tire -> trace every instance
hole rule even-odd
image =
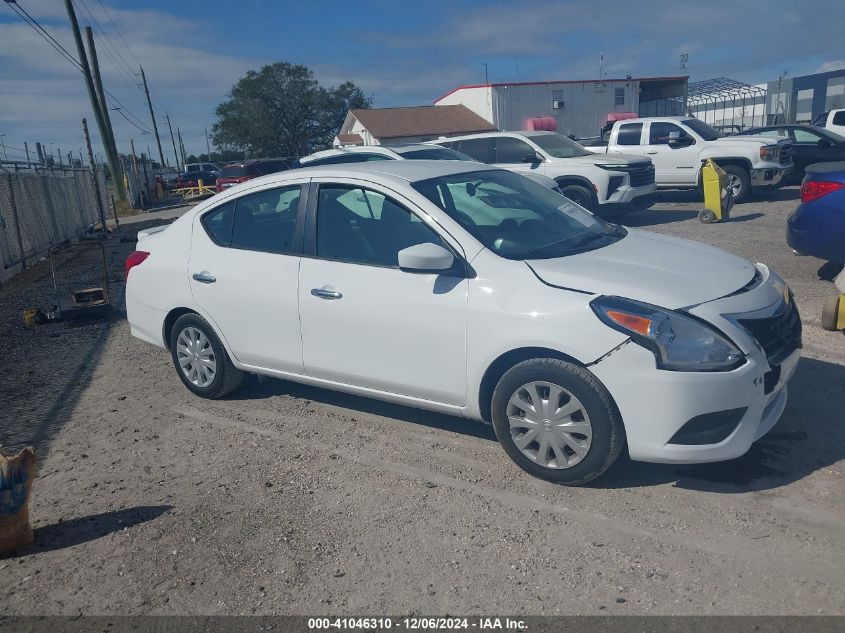
[[[838,322],[839,308],[841,296],[837,295],[826,297],[823,307],[821,321],[823,329],[830,331],[836,331]]]
[[[706,208],[699,213],[698,217],[701,222],[706,224],[710,224],[716,222],[717,220],[716,214],[712,209]]]
[[[491,406],[493,424],[497,437],[505,451],[520,468],[539,478],[565,485],[580,485],[595,479],[605,472],[619,456],[625,443],[625,434],[620,415],[608,391],[589,371],[573,363],[551,358],[537,358],[524,361],[509,369],[498,382],[493,394]],[[533,405],[535,392],[541,402],[539,415],[532,414],[528,408],[520,409],[516,402]],[[556,421],[548,405],[550,401],[563,413]],[[541,441],[547,441],[546,458],[540,457]],[[529,417],[537,417],[538,423],[532,424]],[[555,389],[561,390],[554,403]],[[572,428],[569,434],[558,429]]]
[[[230,393],[239,387],[243,379],[243,372],[234,367],[221,341],[207,321],[198,314],[188,313],[178,318],[174,324],[170,337],[170,348],[174,367],[181,380],[190,391],[203,398],[214,399],[220,398]]]
[[[594,205],[592,193],[585,187],[578,185],[566,185],[561,187],[561,191],[564,196],[588,210],[593,212]]]
[[[750,175],[747,169],[733,165],[728,165],[721,168],[727,173],[729,180],[738,180],[736,189],[733,196],[734,203],[744,202],[750,197],[751,193]]]

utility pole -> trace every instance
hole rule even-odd
[[[36,142],[36,148],[38,159],[39,164],[42,165],[44,164],[43,150],[40,142]]]
[[[185,147],[182,139],[180,130],[177,125],[177,135],[179,139],[179,145],[181,153],[182,162],[183,168],[186,163]]]
[[[109,112],[108,104],[106,100],[99,68],[98,58],[94,41],[92,27],[86,26],[84,30],[90,59],[91,72],[95,90],[100,109],[106,129],[106,139],[111,150],[117,157],[116,143]]]
[[[0,134],[0,146],[2,146],[3,156],[4,156],[4,160],[8,160],[8,159],[4,142],[3,141],[3,137],[7,134]]]
[[[72,30],[89,97],[101,137],[105,146],[116,193],[120,201],[126,201],[126,194],[116,150],[109,142],[110,136],[104,118],[104,113],[101,109],[95,90],[91,73],[73,5],[72,0],[65,0],[66,7]]]
[[[61,169],[63,166],[63,162],[61,150],[60,148],[57,148],[57,151],[59,166]]]
[[[99,186],[94,159],[93,149],[92,148],[86,119],[83,117],[82,122],[83,135],[88,154],[89,162],[90,163],[94,189],[97,205],[99,215],[104,232],[106,229],[106,222],[105,213],[102,204],[102,199]]]
[[[151,118],[152,119],[153,129],[157,144],[160,160],[163,168],[164,162],[164,157],[154,112],[143,67],[139,66],[141,71],[141,75]]]
[[[205,135],[207,148],[207,157],[208,162],[211,162],[211,158],[209,140],[207,129],[207,126],[205,126],[204,131],[205,131]]]
[[[27,163],[27,168],[31,167],[30,160],[30,156],[27,142],[24,142],[24,147],[26,155]]]
[[[166,118],[167,120],[173,146],[173,148],[177,169],[179,164],[179,155],[176,148],[175,138],[174,137],[171,124],[169,117],[169,114],[166,114]]]

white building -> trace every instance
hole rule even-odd
[[[434,101],[436,106],[462,105],[489,122],[498,130],[553,129],[564,134],[582,137],[597,135],[603,126],[617,114],[632,113],[639,116],[654,116],[683,114],[687,82],[687,76],[674,77],[634,78],[596,80],[492,83],[478,85],[460,86]]]

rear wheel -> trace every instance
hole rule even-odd
[[[180,378],[188,389],[202,397],[212,399],[220,398],[234,391],[242,383],[243,373],[234,366],[221,342],[207,321],[197,314],[190,313],[181,316],[176,321],[171,332],[170,348],[174,366]]]
[[[624,444],[624,431],[619,414],[607,390],[589,371],[575,364],[552,358],[538,358],[517,364],[505,373],[494,390],[492,405],[493,424],[498,438],[504,449],[517,465],[532,475],[561,484],[578,485],[591,481],[606,471],[619,455]]]
[[[594,206],[592,193],[586,188],[579,185],[566,185],[561,187],[561,191],[563,195],[579,205],[592,212]]]

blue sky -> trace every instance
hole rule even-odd
[[[716,0],[711,3],[658,0],[637,3],[615,0],[600,2],[389,1],[321,2],[111,0],[75,0],[81,24],[93,23],[106,87],[146,126],[151,126],[143,98],[132,76],[142,62],[152,89],[166,154],[173,155],[163,113],[180,126],[189,154],[205,151],[204,127],[214,123],[214,109],[235,81],[247,71],[278,60],[308,65],[325,86],[352,80],[375,98],[375,106],[425,105],[459,84],[483,82],[486,61],[491,81],[597,78],[601,53],[608,77],[675,75],[680,53],[689,53],[688,73],[692,80],[726,76],[752,83],[770,81],[786,70],[792,76],[845,66],[841,35],[845,17],[845,3],[784,0]],[[81,75],[0,1],[0,132],[8,146],[19,148],[37,141],[77,153],[81,145],[80,118],[93,119]],[[18,0],[58,41],[75,54],[62,0]],[[111,112],[119,147],[125,152],[132,137],[138,151],[155,150],[153,139]]]

